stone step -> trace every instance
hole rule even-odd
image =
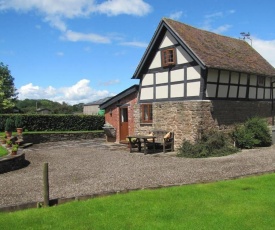
[[[33,145],[33,143],[25,143],[19,146],[22,148],[26,148],[29,147]]]

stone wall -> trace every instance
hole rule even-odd
[[[0,158],[0,174],[3,173],[19,169],[24,167],[27,165],[27,161],[25,159],[25,155],[21,150],[20,152],[18,151],[17,155],[10,155],[3,157]]]
[[[184,139],[194,142],[198,138],[199,138],[202,131],[212,129],[228,131],[232,129],[237,123],[241,123],[245,121],[250,117],[259,116],[267,119],[271,125],[271,102],[241,101],[225,101],[221,100],[219,101],[193,101],[159,102],[153,104],[153,124],[141,124],[140,121],[141,114],[140,109],[140,105],[135,105],[135,134],[148,134],[151,130],[158,129],[172,131],[175,133],[175,148],[179,147]]]

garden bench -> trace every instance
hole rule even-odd
[[[152,130],[151,133],[155,138],[155,144],[156,146],[159,145],[163,147],[163,152],[165,153],[167,150],[174,151],[174,132],[170,132],[165,130]]]

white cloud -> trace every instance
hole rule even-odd
[[[81,41],[85,41],[99,43],[109,43],[112,41],[107,37],[106,37],[91,33],[87,34],[82,33],[78,32],[74,32],[74,31],[69,30],[65,32],[63,36],[61,36],[62,39],[74,42]]]
[[[218,28],[214,29],[212,29],[212,32],[220,34],[227,31],[227,30],[233,26],[227,24],[225,25],[219,26]]]
[[[146,3],[142,0],[108,0],[110,1],[105,1],[97,6],[96,9],[98,12],[106,14],[110,16],[115,16],[121,14],[126,14],[131,15],[142,16],[148,14],[152,9],[150,5]]]
[[[21,12],[35,11],[39,13],[44,19],[44,21],[49,23],[53,27],[59,30],[63,33],[62,37],[69,41],[83,41],[97,43],[110,43],[110,38],[93,33],[86,34],[72,31],[67,28],[66,19],[70,19],[82,17],[87,17],[95,13],[100,13],[105,14],[109,16],[114,16],[122,14],[141,16],[148,14],[152,10],[151,6],[142,0],[106,0],[101,3],[96,3],[99,1],[93,0],[0,0],[0,11],[8,10],[23,11]]]
[[[119,43],[120,45],[127,46],[131,46],[145,48],[148,46],[148,43],[140,42],[132,41],[134,42],[123,42]]]
[[[259,52],[269,63],[275,67],[275,55],[274,57],[275,49],[275,40],[262,40],[258,38],[254,37],[252,37],[252,44],[253,48]],[[250,44],[250,41],[249,42]]]
[[[19,94],[18,97],[20,100],[29,99],[46,99],[59,102],[61,103],[65,101],[67,103],[72,104],[70,105],[81,103],[86,103],[103,98],[109,96],[115,95],[106,90],[96,90],[89,86],[90,81],[86,79],[82,79],[75,84],[69,87],[55,88],[51,86],[45,88],[33,85],[32,83],[23,86],[18,89]]]
[[[179,20],[182,16],[183,12],[182,11],[179,11],[175,12],[169,15],[169,19],[170,18],[174,20]]]
[[[226,24],[216,27],[218,28],[213,28],[213,24],[218,20],[221,18],[223,18],[227,17],[227,16],[235,13],[235,9],[234,11],[233,9],[226,12],[217,12],[210,14],[208,14],[204,16],[204,20],[203,24],[201,28],[205,30],[211,31],[215,33],[223,33],[227,31],[228,31],[228,29],[232,27],[232,25]]]

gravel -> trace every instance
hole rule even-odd
[[[243,151],[229,156],[215,158],[197,159],[179,158],[175,156],[175,153],[161,153],[144,155],[141,153],[129,153],[129,149],[125,146],[116,144],[108,144],[102,139],[92,139],[83,141],[57,142],[34,145],[24,150],[26,158],[30,164],[26,167],[22,169],[2,174],[0,174],[0,207],[4,207],[23,204],[30,202],[38,202],[43,201],[43,163],[48,161],[49,167],[50,195],[50,199],[76,197],[101,193],[164,186],[189,184],[221,180],[245,176],[246,175],[275,171],[275,146],[264,148]]]

